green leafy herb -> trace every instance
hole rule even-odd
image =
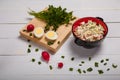
[[[31,47],[31,45],[28,45],[28,47]]]
[[[106,70],[109,71],[111,69],[109,68]]]
[[[36,48],[35,51],[38,52],[39,50],[40,49]]]
[[[106,61],[109,61],[109,59],[106,59]]]
[[[32,36],[32,33],[29,33],[29,36]]]
[[[107,64],[108,63],[104,63],[105,67]]]
[[[30,53],[31,51],[28,47],[27,53]]]
[[[87,58],[90,60],[88,61],[91,61],[91,57]]]
[[[82,61],[80,62],[83,64],[86,62]]]
[[[71,61],[74,61],[75,58],[73,57],[72,56]]]
[[[113,64],[112,65],[113,68],[117,68],[117,65]]]
[[[84,71],[83,69],[83,73],[86,73],[85,69]]]
[[[100,74],[103,74],[104,73],[103,70],[98,70],[99,75]]]
[[[32,58],[32,62],[35,62],[35,58]]]
[[[102,63],[105,61],[103,60],[99,61]]]
[[[77,70],[80,75],[82,73],[81,70],[81,69],[79,69]]]
[[[52,70],[53,69],[52,65],[49,65],[50,70]]]
[[[79,66],[82,66],[82,64],[79,64]]]
[[[40,65],[41,63],[39,60],[38,64]]]
[[[65,57],[66,56],[62,56],[60,57],[64,59]]]
[[[95,62],[94,65],[95,67],[99,67],[99,66],[98,62]]]
[[[53,45],[54,43],[54,41],[48,41],[47,44],[49,45]]]
[[[66,8],[62,9],[59,5],[59,7],[54,7],[53,5],[49,5],[48,9],[43,11],[37,12],[36,12],[32,10],[29,12],[28,11],[29,14],[34,16],[39,19],[41,19],[45,21],[47,23],[45,27],[45,31],[46,31],[52,28],[52,30],[56,31],[60,25],[64,24],[68,24],[70,21],[75,19],[76,18],[72,16],[72,12],[66,12]]]
[[[93,71],[94,70],[90,67],[86,70],[89,72]]]
[[[73,68],[69,68],[69,71],[73,71]]]

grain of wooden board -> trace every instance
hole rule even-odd
[[[35,18],[33,18],[27,25],[20,30],[20,32],[21,36],[25,37],[25,38],[30,40],[34,42],[39,44],[39,45],[43,46],[54,53],[56,53],[56,52],[68,38],[70,36],[72,28],[72,25],[75,20],[70,22],[71,23],[73,23],[66,26],[66,24],[62,25],[58,28],[56,32],[57,32],[58,36],[57,40],[55,41],[53,45],[48,45],[47,42],[48,42],[44,35],[43,36],[43,37],[39,39],[34,37],[35,36],[29,36],[31,35],[29,34],[33,32],[25,32],[22,30],[26,30],[26,28],[28,24],[32,24],[36,27],[43,27],[43,30],[46,24],[45,22],[39,19]]]

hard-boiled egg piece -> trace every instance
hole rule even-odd
[[[42,27],[36,27],[33,32],[35,36],[35,37],[40,38],[43,36],[44,32],[44,31]]]
[[[54,31],[48,31],[45,35],[46,38],[50,40],[56,40],[58,37],[57,33]]]

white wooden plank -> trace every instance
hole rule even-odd
[[[76,45],[74,42],[74,38],[72,37],[70,37],[65,43],[58,51],[56,54],[62,53],[69,54],[76,56],[84,56],[84,57],[89,55],[90,56],[108,55],[119,55],[120,49],[119,50],[120,45],[119,44],[120,38],[106,38],[103,42],[100,47],[95,48],[91,49],[85,49]],[[37,48],[41,50],[40,51],[46,50],[46,49],[36,44],[31,42],[32,43],[29,43],[25,40],[22,39],[18,37],[14,39],[0,39],[0,55],[4,56],[11,55],[11,56],[18,55],[26,55],[27,53],[28,45],[31,44],[32,46],[31,51],[32,49],[32,53],[35,53],[35,49]]]
[[[20,35],[19,32],[22,28],[23,27],[27,24],[26,23],[24,24],[0,24],[0,38],[16,38]],[[117,37],[119,38],[120,36],[120,31],[119,33],[120,28],[120,26],[119,28],[120,23],[107,23],[109,31],[107,37],[114,37],[112,38]],[[73,37],[72,34],[71,37]]]
[[[66,8],[71,11],[71,10],[74,11],[75,16],[81,17],[88,16],[100,16],[104,18],[106,22],[120,22],[119,16],[120,12],[120,4],[119,6],[120,1],[118,0],[95,0],[91,1],[87,0],[78,0],[72,1],[68,3],[68,0],[56,0],[42,1],[44,0],[30,1],[26,0],[26,1],[19,0],[15,1],[17,0],[14,0],[10,1],[2,1],[0,4],[1,5],[0,10],[0,23],[25,23],[27,22],[27,18],[28,18],[32,17],[28,15],[27,12],[28,10],[29,12],[29,8],[30,8],[36,11],[42,10],[47,6],[51,4],[56,5],[54,6],[59,6],[59,5]],[[76,7],[72,6],[75,5]],[[109,5],[108,3],[109,1]]]
[[[80,17],[85,17],[89,16],[94,17],[98,17],[98,16],[103,18],[105,21],[106,22],[120,22],[120,18],[118,17],[120,17],[119,13],[120,15],[120,10],[78,10],[80,11],[75,11],[72,13],[76,16],[82,18]],[[17,9],[19,10],[0,10],[0,23],[27,23],[31,17],[32,19],[33,17],[34,16],[30,16],[27,12],[29,11],[29,9],[25,10],[21,10]],[[40,9],[41,10],[44,8]]]
[[[90,80],[92,79],[95,80],[97,76],[98,78],[98,80],[102,79],[105,80],[111,79],[110,76],[114,77],[112,78],[118,80],[119,80],[120,76],[120,68],[119,59],[120,55],[108,55],[104,56],[104,55],[93,57],[91,61],[88,61],[88,57],[84,58],[86,57],[80,58],[82,57],[75,57],[75,60],[73,61],[71,61],[71,57],[69,55],[64,57],[66,58],[64,59],[59,58],[62,57],[57,55],[52,55],[49,63],[46,63],[42,61],[42,64],[40,65],[37,64],[38,61],[41,61],[40,56],[40,54],[37,54],[33,56],[30,55],[26,56],[0,56],[0,64],[1,66],[0,71],[1,71],[0,75],[0,79],[15,79],[21,77],[23,77],[23,79],[28,78],[33,78],[29,80],[32,80],[35,76],[37,80],[38,78],[43,79],[47,79],[45,80],[52,79],[56,79],[58,77],[59,80],[61,79],[65,80],[66,78],[71,80],[74,79],[79,79],[80,77],[85,79],[89,79],[87,78],[90,77]],[[102,59],[107,59],[105,58],[109,58],[110,61],[108,61],[106,66],[103,66],[103,64],[100,64],[98,68],[95,68],[94,66],[94,62],[98,62]],[[79,67],[81,70],[85,70],[90,67],[94,68],[92,72],[87,72],[85,75],[84,73],[80,74],[76,71]],[[64,63],[64,67],[61,69],[57,69],[57,64],[60,60],[61,61]],[[102,69],[104,72],[104,74],[103,75],[99,75],[97,71],[98,69]],[[117,66],[119,67],[115,69],[111,67],[112,63],[119,65]],[[85,63],[82,67],[78,66],[81,61],[85,61]],[[69,68],[72,67],[74,68],[73,72],[71,72],[70,73]],[[36,60],[36,62],[32,63],[31,60],[33,58],[37,59]],[[53,70],[51,70],[49,69],[49,65],[51,65],[53,66]],[[106,71],[107,68],[110,68],[110,71]],[[71,78],[73,79],[70,79]]]
[[[25,9],[29,7],[32,7],[37,9],[38,8],[43,6],[44,8],[47,4],[48,5],[52,4],[56,6],[62,5],[61,6],[69,8],[71,10],[87,9],[120,9],[120,4],[119,6],[120,1],[118,0],[91,0],[93,1],[85,0],[76,0],[72,1],[66,0],[62,1],[64,0],[35,0],[37,1],[31,0],[32,1],[27,0],[23,1],[25,0],[12,0],[10,1],[1,1],[0,5],[1,4],[0,10],[1,9],[15,9],[17,10],[19,8]],[[76,5],[75,6],[75,7],[72,6]]]

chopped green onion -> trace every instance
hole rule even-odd
[[[89,57],[89,61],[91,61],[91,57]]]
[[[108,63],[104,63],[105,67],[107,64]]]
[[[28,45],[28,47],[31,47],[31,45]]]
[[[64,59],[65,57],[66,56],[62,56],[60,57]]]
[[[38,52],[39,50],[40,49],[36,48],[35,51]]]
[[[109,71],[111,69],[109,68],[106,70]]]
[[[50,70],[54,69],[53,68],[52,65],[49,66]]]
[[[112,65],[113,68],[117,68],[117,65],[113,64]]]
[[[86,70],[89,72],[93,71],[94,70],[90,67]]]
[[[32,36],[32,33],[30,33],[29,36]]]
[[[82,64],[79,64],[79,66],[82,66]]]
[[[99,66],[98,62],[95,62],[94,65],[95,67],[99,67]]]
[[[31,51],[28,47],[27,53],[30,53]]]
[[[41,63],[39,60],[38,64],[40,65]]]
[[[99,75],[100,74],[103,74],[104,73],[103,70],[98,70]]]
[[[86,73],[85,69],[84,71],[83,69],[83,73]]]
[[[86,62],[82,61],[80,62],[83,64]]]
[[[32,58],[32,62],[35,62],[35,58]]]
[[[82,73],[81,70],[81,69],[79,69],[77,70],[80,75]]]
[[[73,68],[69,68],[69,71],[73,71]]]
[[[72,56],[71,61],[74,61],[75,58],[73,57]]]
[[[99,61],[102,63],[105,61],[103,60]]]
[[[47,44],[49,45],[53,45],[54,43],[54,41],[48,41]]]

